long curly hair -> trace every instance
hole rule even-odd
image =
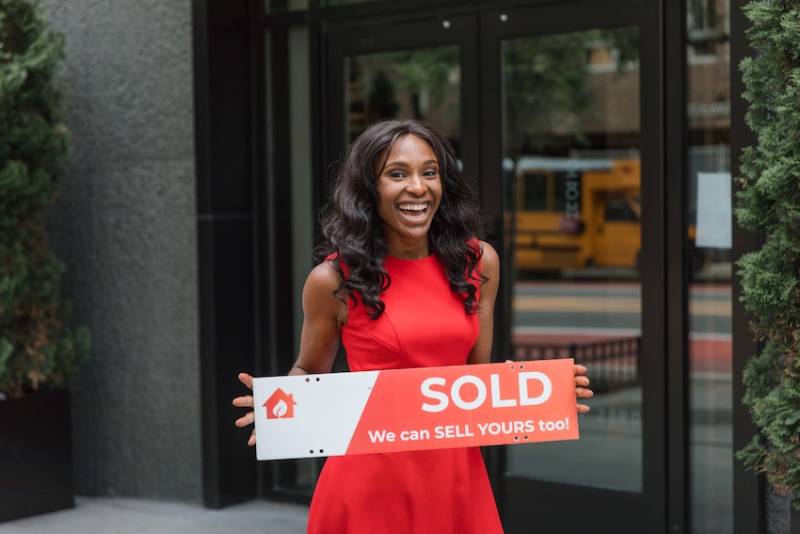
[[[443,192],[440,204],[435,214],[428,233],[429,247],[443,265],[452,291],[462,296],[466,314],[473,314],[477,311],[476,286],[470,280],[482,283],[488,280],[476,267],[482,252],[477,239],[480,221],[470,185],[459,167],[454,149],[444,136],[428,125],[416,120],[388,120],[373,123],[350,145],[338,170],[330,200],[322,210],[321,225],[323,240],[314,253],[318,263],[332,253],[338,253],[332,262],[343,282],[334,294],[341,301],[346,294],[355,302],[354,292],[358,292],[372,319],[376,319],[383,313],[385,306],[380,296],[391,284],[391,278],[383,266],[387,250],[382,221],[378,214],[377,174],[394,143],[404,135],[414,134],[429,144],[438,161]],[[342,261],[350,271],[346,277],[341,265]]]

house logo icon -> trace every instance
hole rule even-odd
[[[285,419],[294,417],[294,406],[297,404],[292,395],[285,392],[280,388],[277,388],[270,397],[266,400],[262,406],[266,408],[266,415],[267,419]]]

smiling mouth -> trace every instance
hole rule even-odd
[[[424,217],[430,209],[431,202],[405,202],[399,203],[397,207],[400,212],[410,217]]]

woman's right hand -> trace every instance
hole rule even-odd
[[[253,409],[253,399],[252,395],[247,395],[234,398],[232,402],[234,406],[249,408]],[[234,424],[238,427],[244,427],[254,423],[254,411],[249,411],[242,417],[236,420]],[[246,373],[240,373],[238,376],[239,380],[252,391],[253,385],[253,377]],[[247,442],[250,447],[256,444],[256,438],[255,429],[254,428]]]
[[[338,272],[326,261],[315,267],[308,276],[303,291],[303,305],[304,317],[300,340],[299,354],[296,362],[289,375],[330,372],[339,345],[340,325],[346,323],[347,305],[334,296],[341,282]],[[242,428],[254,423],[253,398],[251,394],[234,398],[232,405],[252,410],[234,422],[236,426]],[[237,378],[252,391],[253,385],[253,377],[246,373],[240,373]],[[248,445],[253,446],[256,442],[255,428],[248,439]]]

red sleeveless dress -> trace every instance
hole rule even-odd
[[[491,487],[479,448],[455,448],[451,449],[331,457],[327,459],[317,483],[309,512],[308,534],[491,534],[503,532]],[[376,320],[371,320],[357,293],[357,305],[350,302],[347,323],[342,329],[341,336],[351,371],[465,364],[478,336],[479,326],[477,315],[464,313],[463,297],[451,291],[443,266],[434,254],[423,259],[409,260],[386,255],[385,267],[391,278],[391,286],[381,295],[386,311]],[[350,272],[342,263],[345,276]]]

